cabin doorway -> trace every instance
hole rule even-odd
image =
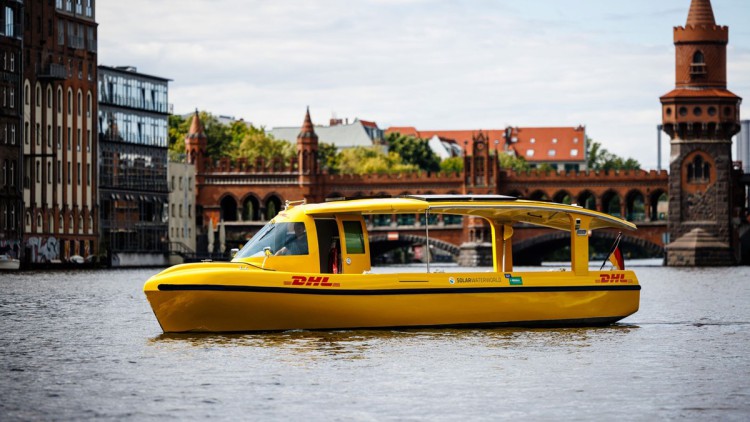
[[[341,273],[341,249],[339,231],[336,220],[332,218],[317,218],[314,220],[317,234],[320,265],[320,273]]]

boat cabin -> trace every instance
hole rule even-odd
[[[493,250],[493,269],[497,272],[513,272],[512,241],[514,224],[523,223],[571,232],[571,270],[578,275],[587,275],[589,263],[589,236],[591,229],[612,228],[634,230],[636,225],[621,219],[573,205],[523,200],[501,195],[411,195],[398,198],[385,198],[336,201],[318,204],[291,203],[255,235],[235,256],[233,261],[250,263],[266,269],[328,274],[361,274],[371,271],[370,247],[367,228],[364,216],[380,214],[411,214],[424,213],[428,222],[430,214],[451,214],[484,218],[490,225]],[[424,230],[429,243],[429,225]]]

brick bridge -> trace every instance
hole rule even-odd
[[[199,236],[198,253],[205,251],[205,234],[210,219],[215,229],[220,221],[225,222],[228,244],[243,243],[280,210],[285,202],[304,199],[310,202],[320,202],[329,198],[344,197],[395,196],[413,194],[503,194],[517,197],[574,204],[626,218],[640,226],[637,231],[624,233],[623,250],[638,249],[652,255],[663,255],[666,229],[668,176],[667,171],[553,172],[536,172],[518,173],[500,168],[496,151],[491,151],[485,137],[480,131],[465,152],[463,173],[415,173],[391,175],[344,175],[326,174],[317,169],[317,142],[308,113],[297,143],[298,156],[290,161],[232,161],[225,159],[214,162],[204,156],[199,136],[188,135],[188,158],[196,164],[196,212],[203,238]],[[433,247],[457,255],[460,245],[466,242],[481,242],[487,239],[488,226],[471,218],[464,220],[457,216],[432,215],[427,223],[422,215],[385,215],[369,217],[368,223],[374,255],[400,245],[424,243],[425,224],[429,224],[429,232]],[[519,262],[537,262],[545,252],[570,244],[564,233],[549,229],[519,227],[514,236],[514,251]],[[594,233],[594,238],[614,239],[615,233]]]

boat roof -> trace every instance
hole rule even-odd
[[[481,217],[503,224],[524,223],[567,231],[571,230],[570,216],[578,215],[592,217],[590,229],[612,228],[630,230],[636,230],[635,224],[611,215],[577,206],[541,201],[525,200],[503,195],[408,195],[395,198],[375,198],[340,200],[323,203],[301,205],[294,208],[307,215],[316,216],[338,214],[359,214],[363,215],[384,214],[413,214],[429,212],[433,214],[451,214]]]

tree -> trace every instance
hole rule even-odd
[[[337,149],[335,145],[323,142],[319,142],[318,147],[318,157],[320,164],[320,169],[329,173],[330,174],[337,174],[339,171],[339,154],[337,153]]]
[[[392,133],[387,136],[386,141],[388,145],[388,151],[396,153],[402,159],[405,164],[412,164],[425,171],[436,172],[440,170],[440,159],[431,149],[427,141],[410,136],[406,136],[399,133]]]
[[[440,161],[440,168],[442,172],[447,173],[461,173],[464,168],[464,157],[450,157]]]
[[[499,157],[499,164],[501,168],[511,169],[517,172],[525,172],[530,170],[530,166],[526,160],[523,157],[512,154],[500,153],[498,159]]]
[[[288,163],[296,154],[296,147],[291,143],[284,140],[277,140],[265,132],[264,128],[256,128],[253,126],[248,129],[244,136],[238,149],[238,156],[246,158],[252,162],[260,157],[269,160],[275,158],[281,158],[283,162]]]
[[[199,115],[207,140],[207,155],[213,159],[228,157],[234,159],[245,157],[253,160],[258,157],[269,159],[277,157],[287,160],[294,156],[296,152],[292,144],[282,140],[276,140],[266,133],[264,128],[257,128],[240,119],[229,124],[223,124],[216,117],[202,110]],[[173,114],[169,119],[169,150],[178,153],[185,153],[185,138],[189,131],[192,123],[192,115],[185,118]]]
[[[587,167],[591,170],[637,170],[641,168],[640,163],[631,157],[626,159],[616,155],[603,148],[600,143],[587,137],[586,139],[587,155]]]
[[[378,147],[356,147],[345,149],[338,154],[339,166],[339,172],[343,174],[388,174],[404,172],[411,172],[419,170],[416,165],[403,163],[401,158],[397,153],[391,152],[384,154]]]

